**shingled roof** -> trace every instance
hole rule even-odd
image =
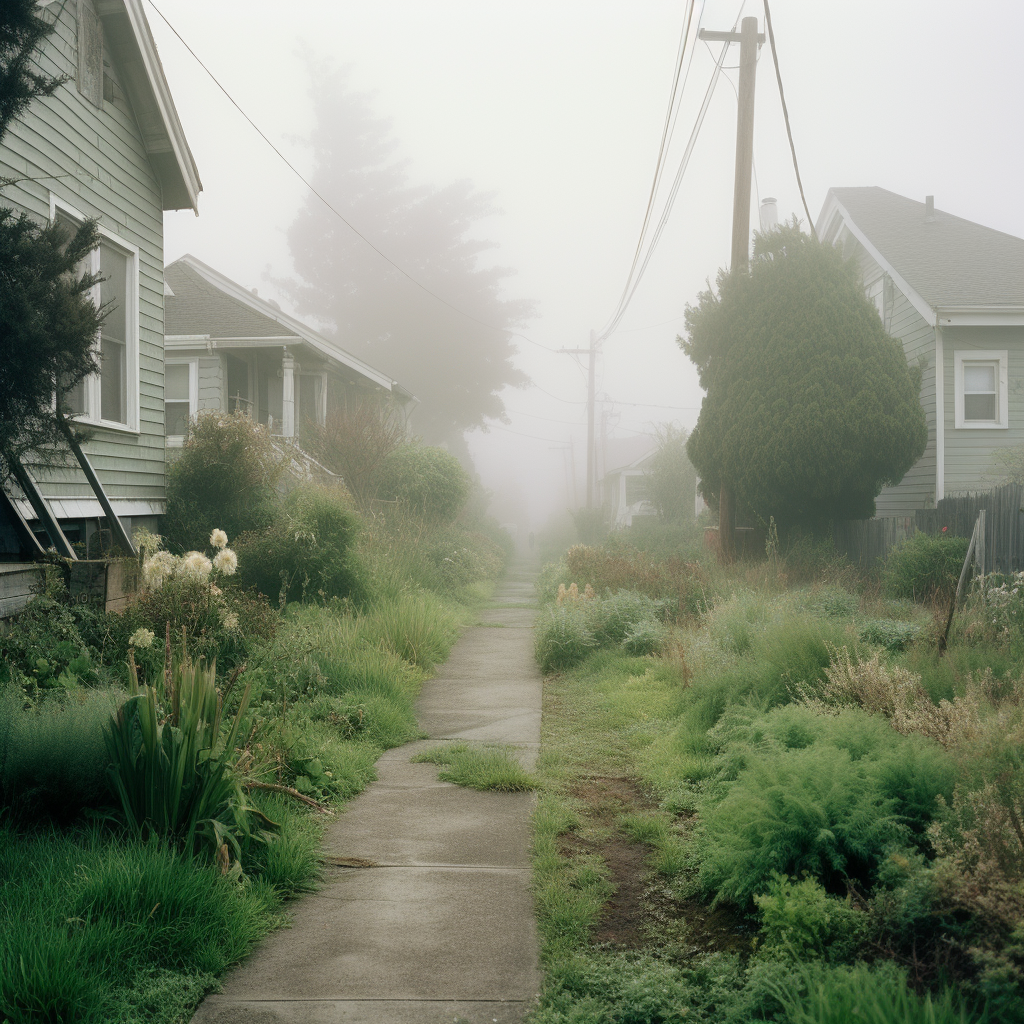
[[[286,313],[276,304],[259,297],[190,254],[186,254],[165,268],[165,337],[168,350],[193,346],[198,338],[214,346],[222,339],[228,347],[241,347],[240,343],[257,347],[302,345],[320,355],[343,365],[391,392],[415,400],[397,381],[348,352],[301,321]]]
[[[165,267],[165,279],[172,294],[165,294],[165,334],[171,336],[208,336],[213,339],[228,338],[271,338],[296,337],[293,333],[276,320],[254,309],[212,284],[183,258]]]
[[[835,215],[838,211],[855,235],[887,263],[933,310],[981,308],[1024,308],[1024,240],[937,209],[930,218],[925,204],[877,187],[831,188],[818,221],[819,235],[828,240],[837,225]]]

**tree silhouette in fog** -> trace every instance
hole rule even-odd
[[[298,279],[284,283],[300,313],[311,314],[333,326],[339,345],[391,375],[420,399],[413,425],[430,442],[459,441],[464,430],[483,425],[486,418],[505,419],[504,405],[497,393],[506,386],[524,386],[529,379],[511,364],[516,350],[510,332],[533,313],[528,301],[501,299],[501,284],[512,270],[482,263],[478,257],[495,245],[470,236],[474,223],[494,214],[493,195],[479,192],[466,180],[440,188],[418,187],[409,183],[407,162],[398,159],[389,121],[374,115],[366,95],[351,91],[344,73],[318,70],[313,75],[316,126],[311,138],[315,159],[312,183],[355,227],[420,283],[482,324],[438,301],[375,252],[317,198],[310,195],[287,234]]]

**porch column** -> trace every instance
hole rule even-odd
[[[328,372],[325,370],[321,375],[321,386],[317,414],[317,422],[322,426],[326,424],[328,401]]]
[[[282,357],[282,436],[290,438],[295,436],[295,429],[294,358],[286,347]]]

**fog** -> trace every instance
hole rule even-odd
[[[266,0],[158,0],[159,9],[266,135],[306,177],[318,172],[311,140],[326,79],[310,69],[345,68],[350,88],[367,94],[374,114],[387,120],[410,186],[441,187],[467,179],[479,192],[494,193],[495,212],[473,225],[468,236],[497,243],[479,256],[480,266],[514,268],[501,282],[501,300],[530,302],[536,313],[514,340],[514,363],[534,384],[502,393],[508,419],[467,433],[468,450],[501,518],[532,530],[575,499],[584,496],[586,365],[558,348],[583,348],[614,312],[635,251],[649,193],[686,4],[681,1],[481,0],[309,0],[286,8]],[[969,7],[949,0],[776,0],[772,13],[785,89],[808,204],[814,218],[832,186],[878,185],[917,200],[933,194],[937,208],[1015,235],[1024,235],[1023,62],[1015,45],[1024,30],[1024,6],[1004,0],[981,0]],[[598,424],[608,438],[638,436],[669,422],[692,428],[702,399],[695,372],[674,342],[686,305],[729,259],[736,121],[735,70],[727,70],[716,90],[661,242],[617,332],[604,343],[597,368]],[[295,312],[295,293],[281,284],[297,274],[287,232],[309,199],[308,189],[244,120],[150,6],[146,5],[173,95],[204,183],[199,215],[166,215],[166,262],[188,252]],[[803,216],[768,46],[763,47],[757,71],[752,226],[761,196],[777,196],[780,217]],[[669,160],[668,177],[675,171],[720,48],[697,43]],[[706,0],[701,26],[728,30],[742,11],[737,0]],[[761,3],[748,0],[741,13],[764,19]],[[389,241],[366,234],[387,253]],[[725,62],[735,68],[738,46]]]

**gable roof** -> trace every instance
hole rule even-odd
[[[637,468],[658,449],[658,441],[654,436],[645,434],[622,438],[610,438],[605,442],[603,455],[604,477],[624,470]]]
[[[830,189],[817,223],[818,234],[824,241],[835,242],[844,225],[891,277],[929,323],[942,326],[975,323],[1024,323],[1024,240],[936,209],[929,219],[926,205],[875,186]]]
[[[192,209],[198,213],[198,194],[203,190],[194,159],[184,135],[141,0],[95,0],[95,6],[103,26],[105,44],[117,64],[120,82],[131,104],[149,157],[162,187],[164,210]]]
[[[165,267],[165,340],[168,350],[201,340],[218,341],[253,344],[272,342],[278,345],[305,344],[320,354],[351,369],[403,399],[414,397],[394,380],[341,348],[270,302],[259,297],[191,255],[187,254]]]

